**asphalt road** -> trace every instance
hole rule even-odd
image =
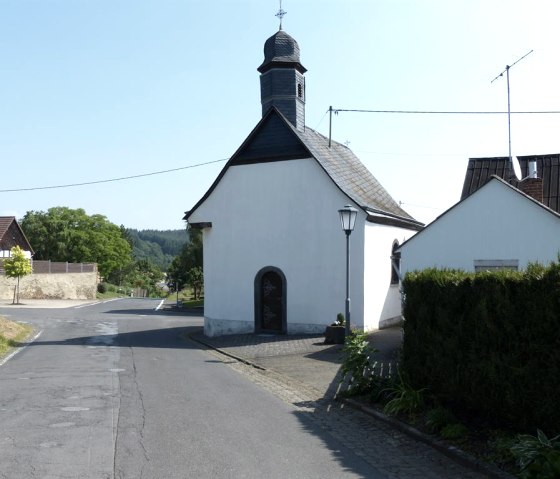
[[[18,479],[105,478],[155,479],[174,478],[382,478],[379,472],[339,441],[297,412],[288,404],[232,369],[184,335],[202,326],[201,318],[182,316],[155,311],[158,301],[126,299],[64,309],[32,309],[0,308],[0,315],[30,322],[41,333],[34,342],[0,367],[0,478]]]

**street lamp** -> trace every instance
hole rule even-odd
[[[350,283],[349,266],[350,254],[349,237],[354,228],[355,222],[357,216],[358,210],[350,205],[346,205],[343,209],[338,210],[341,220],[342,228],[346,235],[346,300],[345,323],[345,334],[348,339],[350,333]]]

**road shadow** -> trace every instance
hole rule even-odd
[[[112,334],[106,334],[92,335],[69,338],[62,340],[43,340],[39,339],[30,343],[19,343],[14,346],[38,347],[43,346],[75,346],[128,348],[132,347],[149,348],[200,349],[207,349],[205,346],[191,340],[189,336],[201,330],[202,326],[182,326],[180,327],[164,328]]]
[[[326,406],[317,408],[317,404],[313,402],[304,402],[295,403],[299,409],[293,413],[303,429],[317,438],[322,442],[325,448],[329,450],[335,460],[347,471],[355,477],[367,479],[386,479],[387,475],[382,473],[373,465],[365,460],[364,449],[386,448],[387,444],[376,444],[373,440],[369,441],[367,439],[356,448],[357,429],[367,426],[362,422],[353,424],[347,417],[343,422],[339,416],[340,411],[340,404],[331,404],[328,408],[328,412]]]
[[[116,309],[105,311],[101,314],[130,315],[153,316],[172,316],[203,317],[204,313],[203,309],[198,308],[186,309],[188,308],[180,309],[171,309],[165,308],[157,310],[150,308],[140,309],[134,308],[132,309]]]

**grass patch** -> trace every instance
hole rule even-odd
[[[204,307],[204,297],[196,300],[193,299],[194,297],[192,289],[188,287],[180,291],[178,296],[176,292],[169,292],[166,301],[167,304],[174,304],[178,299],[181,303],[183,308],[189,308]]]
[[[108,299],[125,297],[124,293],[121,293],[113,291],[107,291],[103,293],[97,292],[96,297],[98,299]]]
[[[4,356],[11,348],[19,346],[20,342],[22,341],[31,333],[32,329],[30,325],[10,321],[3,317],[0,317],[0,357]]]
[[[188,308],[193,308],[200,307],[204,306],[204,300],[202,299],[198,300],[193,300],[183,301],[183,307]]]

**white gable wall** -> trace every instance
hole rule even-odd
[[[528,262],[538,261],[545,264],[556,259],[560,248],[560,218],[498,180],[492,180],[431,224],[420,234],[402,247],[401,270],[405,272],[433,267],[462,269],[468,271],[474,271],[473,260],[519,260],[519,269],[524,269]]]
[[[369,331],[393,324],[400,319],[401,311],[401,297],[399,289],[399,284],[391,285],[391,259],[393,242],[397,241],[399,245],[416,233],[415,231],[396,227],[367,223],[365,229],[365,260],[364,283],[364,328]]]
[[[345,236],[340,224],[338,209],[351,202],[336,186],[314,159],[301,159],[230,167],[210,195],[189,218],[189,223],[211,222],[213,227],[204,229],[205,317],[205,334],[212,335],[254,331],[254,281],[258,271],[267,266],[277,267],[285,274],[287,285],[287,310],[288,332],[323,332],[326,325],[335,321],[337,313],[345,310]],[[360,209],[355,230],[351,235],[352,261],[351,283],[353,288],[352,299],[352,313],[353,325],[363,327],[364,241],[365,214]]]

